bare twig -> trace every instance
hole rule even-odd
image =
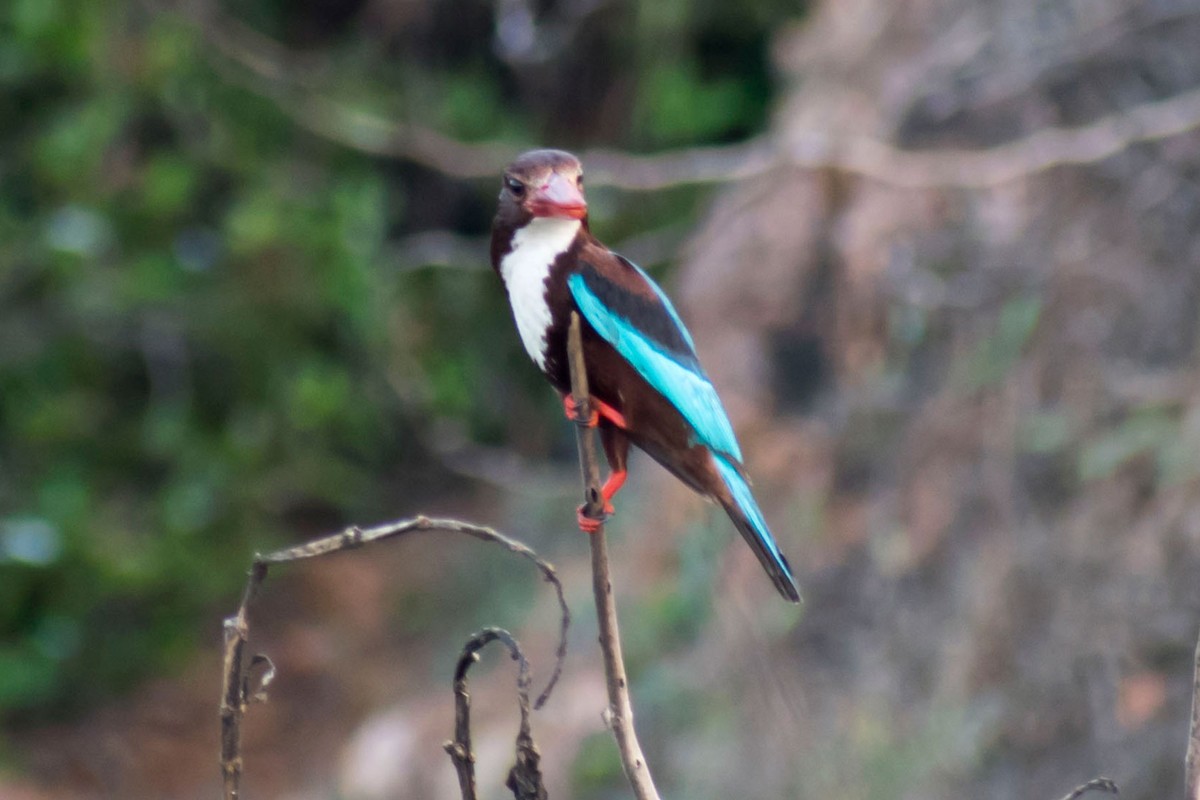
[[[625,773],[638,800],[658,800],[659,796],[636,735],[626,673],[624,665],[617,616],[610,575],[604,528],[603,524],[590,536],[593,573],[593,587],[599,623],[600,643],[604,659],[609,702],[608,721],[617,743]],[[593,432],[586,424],[590,414],[590,403],[586,372],[583,357],[580,321],[578,313],[572,312],[569,332],[568,349],[573,398],[577,409],[577,439],[586,500],[584,514],[592,519],[603,520],[604,514],[600,486],[599,466]]]
[[[516,743],[516,758],[506,784],[513,792],[516,800],[546,800],[547,795],[539,768],[540,756],[531,734],[529,690],[531,683],[529,664],[515,638],[504,629],[487,628],[471,637],[465,645],[457,663],[454,679],[454,688],[456,709],[455,728],[455,739],[443,745],[456,767],[463,800],[476,800],[477,796],[470,732],[470,697],[468,689],[467,675],[471,665],[477,662],[479,652],[491,642],[499,641],[507,647],[513,660],[518,662],[517,691],[520,722]]]
[[[1200,641],[1198,641],[1194,657],[1193,686],[1192,705],[1188,744],[1185,759],[1185,795],[1187,800],[1200,800]]]
[[[555,666],[545,688],[534,703],[534,708],[540,708],[547,700],[561,673],[566,652],[567,633],[570,619],[561,583],[553,567],[528,547],[489,528],[451,519],[439,519],[420,516],[368,528],[350,527],[339,533],[255,557],[237,613],[224,621],[225,636],[222,691],[220,706],[221,732],[221,749],[220,762],[225,800],[235,800],[239,797],[242,766],[241,749],[241,723],[250,702],[265,700],[265,691],[274,675],[274,666],[263,656],[256,656],[246,665],[245,650],[249,634],[248,609],[266,578],[270,566],[318,557],[421,531],[439,531],[457,533],[500,545],[509,551],[533,562],[545,580],[553,585],[561,613],[559,638]],[[266,668],[254,687],[250,685],[248,673],[261,663]]]
[[[1089,781],[1077,787],[1061,799],[1064,800],[1074,800],[1091,791],[1101,791],[1115,795],[1119,795],[1119,790],[1115,782],[1110,779],[1101,777]]]
[[[244,653],[248,635],[247,609],[266,574],[266,566],[256,561],[252,568],[237,614],[224,620],[223,691],[219,708],[221,724],[221,750],[220,761],[223,784],[223,795],[226,800],[236,800],[240,795],[240,781],[242,765],[241,752],[241,720],[251,699],[246,687],[246,669],[244,665]]]

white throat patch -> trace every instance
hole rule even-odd
[[[581,225],[580,220],[537,217],[515,232],[510,251],[501,259],[500,272],[506,286],[515,322],[524,348],[539,368],[545,369],[546,331],[551,324],[552,316],[546,297],[546,282],[555,259],[570,247]]]

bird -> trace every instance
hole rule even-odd
[[[529,356],[561,396],[567,417],[574,420],[567,342],[572,311],[581,317],[581,340],[592,411],[587,424],[598,429],[610,472],[601,490],[605,516],[614,513],[612,501],[625,482],[630,444],[636,446],[694,490],[721,505],[757,557],[779,593],[793,603],[801,602],[796,580],[753,495],[733,428],[713,385],[700,364],[691,335],[664,291],[637,265],[606,247],[590,232],[581,161],[563,150],[539,149],[520,154],[503,172],[498,207],[491,230],[490,257],[506,292],[521,343]],[[581,530],[595,533],[603,521],[586,517],[581,506],[576,515]]]

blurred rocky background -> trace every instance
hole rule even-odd
[[[762,502],[806,592],[802,610],[782,605],[726,522],[647,460],[638,460],[610,533],[642,744],[666,796],[704,798],[1056,798],[1094,775],[1110,775],[1133,800],[1180,797],[1200,598],[1200,7],[1194,0],[717,2],[375,0],[280,2],[13,0],[0,9],[0,798],[215,797],[220,619],[234,607],[252,553],[340,527],[427,512],[499,526],[559,564],[576,618],[565,680],[534,723],[555,798],[627,797],[608,733],[584,542],[572,525],[578,479],[571,428],[520,347],[485,249],[500,167],[521,148],[551,144],[584,153],[595,232],[657,275],[675,298],[739,431]],[[477,544],[432,536],[271,575],[256,620],[256,642],[280,667],[270,704],[251,710],[245,747],[247,798],[456,797],[454,773],[440,746],[452,731],[452,661],[470,631],[497,624],[517,630],[542,677],[551,667],[554,603],[526,565]],[[475,684],[480,780],[499,798],[515,725],[510,666],[493,654]]]

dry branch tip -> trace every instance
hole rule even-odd
[[[540,756],[531,734],[529,688],[531,683],[530,666],[517,640],[505,629],[487,628],[472,636],[466,643],[457,662],[454,675],[455,713],[455,739],[443,745],[454,764],[459,780],[463,800],[473,800],[477,797],[474,770],[475,758],[471,748],[470,727],[470,699],[467,678],[470,667],[479,660],[479,652],[489,644],[498,641],[505,645],[511,658],[519,664],[516,684],[520,723],[515,742],[515,758],[506,783],[517,800],[545,800],[546,794],[539,766]]]
[[[243,703],[265,703],[268,699],[268,690],[276,676],[276,668],[272,660],[267,655],[259,653],[253,656],[242,687]],[[253,677],[252,673],[257,673],[257,678]]]
[[[1109,793],[1115,795],[1119,795],[1119,789],[1117,785],[1113,780],[1103,777],[1099,777],[1082,784],[1063,797],[1062,800],[1075,800],[1085,794],[1092,791],[1097,791]]]

